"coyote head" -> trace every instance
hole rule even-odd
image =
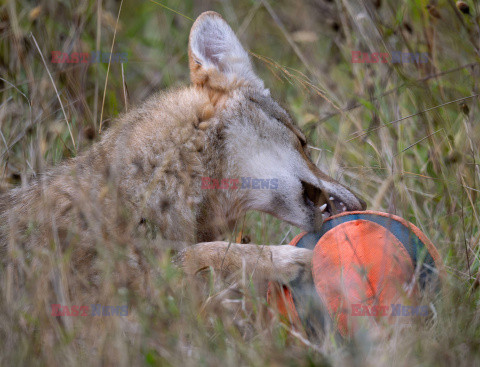
[[[366,204],[345,187],[318,169],[309,158],[305,136],[295,125],[287,112],[272,99],[262,80],[255,75],[247,53],[232,30],[219,14],[210,11],[199,15],[192,28],[189,40],[189,62],[192,82],[197,87],[209,92],[215,111],[214,118],[222,127],[222,145],[215,149],[222,149],[225,162],[222,177],[244,177],[254,179],[264,179],[236,191],[236,201],[245,209],[251,209],[266,212],[308,231],[318,230],[323,222],[323,218],[339,211],[365,210]]]

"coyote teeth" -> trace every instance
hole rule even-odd
[[[320,209],[322,212],[325,211],[326,207],[327,209],[327,204],[326,203],[324,204],[321,206],[320,205]]]

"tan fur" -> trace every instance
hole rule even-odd
[[[48,248],[69,259],[65,268],[74,279],[80,279],[78,287],[84,289],[101,284],[101,270],[95,267],[95,258],[112,246],[124,247],[127,260],[114,271],[119,284],[145,285],[140,275],[147,271],[141,253],[142,240],[152,227],[156,243],[184,247],[198,242],[218,240],[248,210],[261,210],[308,230],[318,229],[322,222],[321,203],[328,202],[333,213],[336,203],[344,202],[347,210],[360,210],[365,204],[343,186],[320,171],[310,160],[305,150],[305,138],[288,115],[269,95],[262,82],[254,73],[247,55],[231,30],[218,14],[209,11],[199,17],[192,28],[189,45],[189,60],[192,86],[158,94],[119,118],[95,145],[88,150],[39,176],[26,187],[14,189],[0,197],[0,243],[5,255],[1,258],[23,270],[10,276],[20,283],[48,260],[42,249]],[[259,259],[258,273],[263,277],[288,281],[296,277],[310,255],[292,248],[262,248],[260,253],[256,247],[235,245],[228,250],[227,269],[238,269],[245,256]],[[202,177],[222,178],[257,177],[280,177],[281,187],[277,190],[201,190]],[[186,252],[187,270],[212,263],[220,267],[213,248],[226,248],[223,242],[199,246],[207,251],[198,257],[199,264],[192,264],[190,255]],[[318,194],[318,202],[306,203],[304,184],[311,185]],[[32,262],[22,265],[19,250]]]
[[[183,250],[177,258],[177,262],[181,264],[189,275],[195,275],[204,270],[210,268],[227,278],[231,279],[239,276],[243,272],[257,280],[275,281],[285,284],[295,281],[311,281],[311,262],[313,253],[311,250],[287,245],[279,246],[261,246],[254,244],[240,244],[221,241],[214,242],[200,243]]]

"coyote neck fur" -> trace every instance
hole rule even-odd
[[[91,230],[95,225],[87,220],[92,213],[99,222],[107,223],[113,230],[123,232],[132,227],[131,223],[151,222],[165,239],[192,243],[217,238],[227,227],[231,227],[239,215],[244,212],[244,201],[241,196],[241,190],[204,190],[201,186],[203,177],[220,178],[233,178],[235,167],[229,163],[223,148],[222,139],[224,127],[218,115],[221,111],[212,104],[212,93],[205,88],[189,87],[156,95],[137,108],[119,118],[116,122],[93,147],[84,153],[47,172],[31,182],[28,187],[11,190],[0,198],[0,207],[3,217],[22,218],[26,227],[29,220],[44,222],[54,218],[58,227],[75,225],[80,228]]]

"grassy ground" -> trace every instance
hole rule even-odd
[[[480,129],[479,89],[480,71],[479,2],[468,1],[470,15],[460,12],[453,1],[368,1],[361,3],[353,0],[247,1],[159,1],[100,1],[9,0],[0,7],[0,148],[1,190],[19,185],[46,168],[89,147],[99,136],[100,120],[104,130],[116,116],[155,91],[188,83],[187,40],[192,21],[202,10],[218,10],[232,26],[251,53],[258,72],[272,92],[290,110],[316,149],[313,157],[323,169],[361,193],[371,209],[389,211],[410,220],[429,236],[444,258],[449,275],[443,291],[434,302],[436,317],[401,331],[393,330],[388,338],[376,339],[366,331],[344,344],[337,344],[328,335],[323,345],[309,345],[307,341],[291,335],[277,322],[261,326],[258,315],[245,312],[238,318],[251,325],[251,335],[245,339],[227,313],[208,312],[187,291],[187,279],[170,263],[168,254],[151,260],[157,270],[152,275],[150,296],[125,295],[122,289],[112,290],[115,304],[134,303],[135,327],[119,318],[111,318],[98,330],[93,318],[77,318],[71,328],[61,328],[49,314],[49,304],[37,304],[34,312],[29,311],[36,300],[26,296],[21,303],[7,304],[3,267],[0,307],[0,364],[68,365],[100,364],[199,365],[473,365],[480,362],[479,292],[475,280],[479,269],[480,215],[479,195]],[[244,232],[256,244],[285,244],[299,231],[268,216],[250,213],[245,217]],[[51,51],[73,52],[110,51],[113,43],[113,52],[128,52],[128,62],[122,64],[52,64]],[[351,51],[376,52],[427,52],[427,63],[351,63]],[[76,330],[88,331],[83,342],[77,339]],[[213,297],[219,286],[213,284],[209,294]],[[265,303],[249,294],[249,302]],[[47,281],[39,277],[37,286]]]

